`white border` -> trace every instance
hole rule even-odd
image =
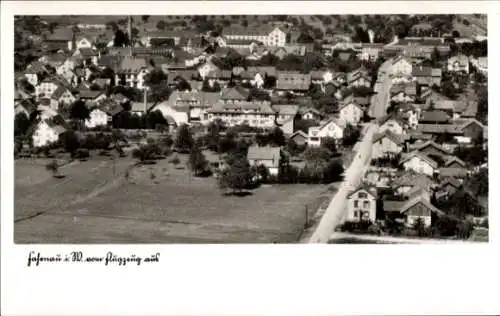
[[[2,200],[1,219],[2,315],[77,315],[98,314],[143,315],[154,314],[187,315],[201,314],[234,315],[238,314],[283,315],[350,314],[500,314],[497,288],[500,283],[498,272],[499,263],[494,248],[499,239],[495,229],[491,229],[490,244],[465,246],[431,245],[419,246],[301,245],[229,246],[221,245],[199,246],[194,245],[98,246],[13,246],[13,106],[13,14],[20,14],[151,14],[316,14],[457,13],[488,13],[490,86],[490,127],[489,135],[497,135],[498,128],[496,123],[499,80],[498,45],[498,3],[484,1],[447,1],[299,2],[192,2],[172,3],[154,2],[54,1],[10,2],[2,1],[1,12],[1,83],[1,158]],[[161,252],[160,265],[119,267],[56,265],[45,265],[35,268],[26,268],[26,253],[33,250],[48,254],[70,251],[78,248],[89,254],[101,255],[109,250],[122,254],[135,253],[139,255]],[[490,223],[494,228],[498,223],[498,204],[494,193],[497,183],[498,167],[493,163],[490,167],[491,190]],[[492,137],[490,143],[490,161],[495,161],[496,147]]]

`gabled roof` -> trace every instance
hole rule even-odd
[[[406,201],[401,207],[399,212],[403,213],[407,211],[412,207],[419,203],[423,204],[426,207],[432,212],[439,215],[444,215],[444,212],[443,212],[431,204],[429,200],[426,198],[422,196],[418,196]]]
[[[419,120],[421,122],[440,122],[444,123],[449,121],[450,117],[446,112],[442,111],[435,110],[433,111],[423,111]]]
[[[411,82],[405,84],[405,83],[393,85],[390,89],[390,92],[391,96],[399,93],[402,92],[410,96],[416,96],[417,92],[417,86],[416,82]]]
[[[279,162],[280,154],[280,148],[276,147],[265,146],[265,147],[254,146],[250,146],[248,149],[247,158],[250,160],[275,160],[276,166]]]
[[[298,105],[291,105],[279,104],[281,105],[276,104],[271,107],[275,110],[275,111],[281,115],[287,115],[294,116],[298,113],[299,107]]]
[[[98,56],[99,54],[99,53],[91,48],[79,48],[79,51],[82,56],[87,57],[91,57]]]
[[[303,74],[298,72],[288,71],[279,71],[277,73],[276,90],[290,90],[305,91],[309,90],[311,83],[311,74]]]
[[[415,186],[426,189],[431,188],[437,185],[431,178],[424,174],[420,174],[409,172],[404,172],[401,176],[393,180],[393,188],[397,189],[399,187],[404,186],[408,186],[415,187]]]
[[[404,122],[403,122],[402,118],[397,115],[392,114],[388,114],[378,120],[379,125],[382,126],[387,122],[391,120],[395,121],[396,122],[402,126],[403,126]]]
[[[430,146],[444,153],[445,154],[451,154],[451,152],[442,146],[443,145],[438,144],[432,140],[428,141],[427,141],[421,144],[417,144],[413,146],[412,145],[412,149],[417,151],[421,151],[426,148]]]
[[[409,153],[402,158],[401,160],[401,164],[403,164],[408,161],[416,157],[426,162],[434,169],[438,167],[438,163],[434,160],[426,155],[422,153],[417,151],[412,151],[414,152]]]
[[[354,97],[351,95],[350,95],[344,99],[344,101],[343,99],[339,105],[338,109],[340,110],[350,104],[353,104],[362,110],[364,110],[364,108],[362,104]]]
[[[105,93],[103,91],[95,90],[80,90],[79,93],[79,97],[82,99],[94,99]]]
[[[147,102],[146,105],[146,109],[144,109],[145,105],[144,102],[131,102],[131,112],[139,112],[148,111],[154,107],[156,103],[152,102]]]
[[[129,72],[133,73],[138,72],[143,69],[148,68],[148,66],[147,62],[145,58],[139,58],[125,57],[121,60],[120,65],[118,71],[121,72]]]
[[[69,92],[71,93],[67,88],[63,86],[60,86],[52,93],[51,98],[51,99],[58,100],[65,92]]]
[[[420,66],[418,67],[413,67],[412,70],[412,75],[416,77],[430,77],[428,76],[435,77],[441,77],[442,73],[441,69],[437,68],[427,67]]]
[[[300,130],[299,130],[295,132],[291,135],[290,139],[291,138],[292,139],[296,137],[297,136],[301,136],[305,138],[306,140],[308,137],[308,136],[304,131]]]
[[[461,182],[457,179],[453,177],[447,177],[441,184],[441,186],[451,185],[456,188],[460,188],[462,186]]]
[[[245,101],[249,98],[250,94],[249,90],[246,89],[240,86],[235,86],[235,87],[223,89],[220,94],[222,100],[238,100]]]
[[[443,177],[448,177],[463,178],[467,177],[467,176],[469,172],[467,169],[463,168],[446,167],[444,168],[439,168],[438,171],[440,176]]]
[[[30,64],[29,64],[25,71],[26,74],[32,74],[43,73],[47,73],[48,71],[44,64],[38,61],[34,61]]]
[[[349,198],[354,194],[362,190],[366,191],[366,192],[372,196],[372,197],[377,198],[378,194],[376,187],[369,185],[365,183],[360,184],[358,187],[348,194],[347,198]]]
[[[242,101],[235,104],[226,104],[220,101],[219,100],[212,108],[208,110],[208,112],[215,113],[246,113],[245,111],[251,110],[256,111],[260,114],[275,114],[275,111],[272,109],[269,101]]]
[[[37,110],[37,106],[32,102],[28,100],[24,100],[22,101],[16,105],[14,106],[17,107],[21,107],[25,109],[28,113],[28,117],[29,116]]]
[[[386,137],[398,145],[402,145],[404,142],[404,138],[400,135],[394,133],[389,130],[385,130],[384,133],[380,133],[374,136],[373,139],[373,143],[374,143],[381,139]]]
[[[323,116],[321,112],[314,108],[308,107],[302,107],[300,108],[299,109],[299,113],[302,115],[309,113],[312,113],[318,116]]]
[[[447,167],[456,162],[457,163],[461,165],[461,166],[465,168],[466,166],[465,162],[458,158],[459,157],[454,156],[450,156],[448,159],[448,160],[445,161],[444,166]]]
[[[343,122],[335,118],[331,118],[327,120],[323,122],[322,122],[318,128],[320,130],[321,130],[327,126],[331,123],[333,122],[335,125],[342,129],[344,129],[345,125]]]

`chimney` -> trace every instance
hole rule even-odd
[[[129,45],[132,46],[132,25],[131,16],[128,16],[128,31],[129,41]]]
[[[149,88],[145,87],[144,92],[144,114],[146,114],[147,110],[147,93],[148,89]]]

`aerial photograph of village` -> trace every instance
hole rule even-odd
[[[120,244],[309,243],[350,244],[464,243],[488,241],[488,97],[487,16],[482,14],[388,15],[108,15],[94,16],[78,15],[16,16],[14,20],[14,138],[14,242],[20,244]]]

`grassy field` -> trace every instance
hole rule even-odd
[[[113,173],[112,162],[108,160],[79,162],[62,168],[63,179],[52,178],[45,170],[43,161],[36,164],[25,161],[16,161],[15,174],[16,181],[15,194],[15,243],[243,243],[296,242],[301,234],[305,219],[305,209],[307,204],[310,217],[323,201],[331,197],[332,193],[325,194],[326,186],[287,185],[265,186],[258,188],[249,196],[241,197],[221,195],[214,178],[190,178],[188,170],[177,168],[166,160],[159,161],[156,165],[138,167],[129,173],[129,178],[125,180],[124,171],[133,162],[129,159],[117,160]],[[155,179],[151,179],[151,173],[155,173]],[[184,160],[179,166],[184,166]]]

